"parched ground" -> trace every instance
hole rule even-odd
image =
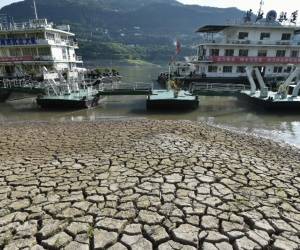
[[[0,124],[0,249],[112,249],[118,250],[127,249],[157,249],[161,250],[198,249],[226,250],[235,249],[300,249],[300,152],[288,147],[283,148],[274,142],[231,133],[198,123],[189,122],[153,121],[142,120],[140,121],[121,121],[90,123],[18,123]]]

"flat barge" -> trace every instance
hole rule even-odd
[[[153,90],[151,95],[148,96],[147,101],[147,109],[150,110],[167,110],[165,109],[172,110],[181,110],[194,109],[198,108],[199,104],[199,102],[198,97],[191,94],[190,92],[182,90],[177,91],[172,89],[170,90]]]
[[[299,94],[300,90],[300,81],[299,79],[300,67],[296,67],[293,71],[285,81],[285,82],[279,85],[278,91],[269,91],[258,68],[254,68],[254,72],[261,88],[258,90],[254,81],[253,76],[253,69],[249,68],[246,69],[248,77],[249,82],[252,90],[244,90],[240,92],[237,96],[240,101],[249,105],[254,106],[258,110],[282,111],[289,112],[293,112],[295,111],[300,112],[300,98]],[[296,78],[296,82],[292,81]],[[293,92],[290,95],[289,92]]]
[[[98,104],[100,97],[97,91],[94,91],[90,92],[84,89],[82,89],[77,92],[74,92],[69,94],[65,94],[53,96],[50,95],[40,96],[37,97],[36,101],[38,105],[39,106],[44,109],[81,109],[90,108],[98,105]]]

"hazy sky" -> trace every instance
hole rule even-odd
[[[209,6],[220,7],[237,7],[243,10],[253,9],[253,11],[258,10],[259,6],[260,0],[178,0],[181,2],[187,4],[196,4]],[[279,12],[283,11],[288,12],[292,12],[300,8],[299,4],[299,0],[264,0],[264,6],[263,8],[265,12],[270,11],[268,10],[274,9]]]
[[[196,4],[208,6],[225,7],[237,7],[241,9],[246,10],[251,8],[255,11],[258,9],[260,0],[178,0],[181,2],[187,4]],[[300,10],[299,1],[300,0],[264,0],[265,4],[264,6],[264,10],[267,11],[273,9],[277,10],[278,12],[283,11],[291,12],[297,9],[298,7]],[[0,0],[0,8],[10,3],[19,1],[21,0]]]
[[[14,2],[18,2],[18,0],[0,0],[0,8],[2,8],[4,6]]]

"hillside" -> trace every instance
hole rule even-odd
[[[194,31],[200,26],[206,24],[221,24],[233,18],[240,18],[243,14],[240,10],[233,8],[226,9],[196,6],[184,5],[174,0],[36,0],[40,17],[44,17],[56,23],[70,23],[79,40],[82,48],[81,53],[89,59],[98,58],[108,59],[117,58],[136,58],[148,60],[157,60],[170,58],[174,49],[173,43],[176,37],[182,42],[184,48],[183,55],[192,53],[190,46],[197,40],[197,36]],[[25,0],[25,1],[9,5],[1,9],[0,13],[4,13],[14,17],[14,21],[24,21],[33,17],[32,0]],[[112,53],[106,53],[108,49]]]

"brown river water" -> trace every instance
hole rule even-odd
[[[146,110],[146,97],[114,96],[116,97],[106,97],[102,99],[99,106],[93,109],[74,111],[46,111],[42,110],[36,105],[34,97],[0,104],[0,122],[14,121],[18,122],[23,121],[86,121],[124,119],[136,119],[189,120],[208,123],[209,125],[220,127],[238,132],[251,134],[294,145],[300,148],[300,110],[298,114],[283,114],[265,113],[257,112],[244,106],[240,106],[235,97],[200,97],[200,105],[198,109],[190,112],[150,112]],[[160,72],[166,69],[156,65],[149,65],[147,66],[122,66],[116,67],[124,77],[124,82],[154,82]]]

